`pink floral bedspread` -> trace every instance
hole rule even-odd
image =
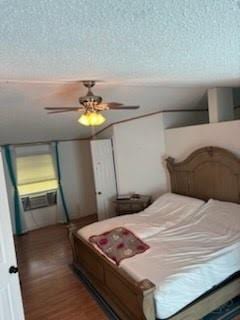
[[[118,265],[119,265],[122,260],[128,258],[132,257],[138,254],[145,252],[150,247],[137,237],[130,231],[127,228],[119,227],[112,230],[99,235],[90,236],[89,241],[97,246],[104,254]]]

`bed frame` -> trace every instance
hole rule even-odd
[[[69,225],[69,232],[73,253],[73,265],[75,270],[79,271],[86,277],[96,290],[111,307],[121,320],[155,320],[156,316],[154,306],[154,293],[155,287],[153,283],[147,279],[137,282],[125,272],[116,266],[85,240],[77,234],[78,225]],[[206,147],[193,152],[186,160],[176,163],[173,158],[166,159],[170,177],[172,192],[205,200],[212,198],[219,200],[240,203],[240,160],[233,154],[227,150],[215,147]],[[168,319],[175,320],[198,320],[223,304],[240,294],[240,276],[233,277],[222,285],[212,289],[201,297]]]

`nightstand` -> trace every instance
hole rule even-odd
[[[151,196],[144,195],[140,195],[140,197],[139,198],[135,198],[131,197],[130,199],[117,199],[113,201],[113,202],[115,206],[115,210],[117,215],[131,214],[139,212],[143,210],[148,207],[151,203]]]

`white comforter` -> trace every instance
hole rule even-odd
[[[171,193],[166,193],[157,199],[153,204],[143,211],[137,214],[125,215],[94,223],[79,230],[79,234],[86,239],[93,235],[101,234],[102,233],[121,226],[130,230],[142,239],[152,236],[169,227],[192,216],[204,203],[204,202],[200,200]]]
[[[141,280],[146,278],[152,281],[156,286],[155,297],[157,317],[163,319],[171,316],[187,305],[214,286],[220,283],[234,273],[240,270],[240,206],[221,203],[217,201],[210,200],[200,211],[187,221],[181,221],[171,227],[160,232],[151,237],[144,240],[150,246],[149,250],[142,254],[122,261],[121,267],[136,279]]]
[[[80,230],[80,235],[87,239],[92,235],[102,233],[118,226],[123,226],[131,230],[151,247],[144,253],[122,261],[120,266],[137,280],[150,279],[157,287],[154,295],[156,307],[157,317],[163,319],[171,316],[211,288],[224,280],[239,269],[240,263],[240,206],[211,200],[206,204],[199,200],[170,194],[166,194],[158,199],[154,204],[140,214],[119,217],[95,223]]]

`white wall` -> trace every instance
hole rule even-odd
[[[176,111],[172,112],[163,112],[162,115],[163,122],[164,128],[173,128],[192,125],[208,123],[209,121],[208,115],[208,111],[198,111],[200,112],[193,111],[184,112],[182,111],[177,112]],[[94,138],[95,139],[101,139],[112,138],[114,134],[113,130],[113,126],[115,126],[119,124],[114,124],[109,127],[108,127],[98,134],[98,132]],[[129,120],[124,123],[128,123],[133,120]],[[154,115],[152,116],[158,116],[158,114]]]
[[[233,98],[234,106],[236,107],[240,106],[240,88],[233,88]],[[240,119],[240,108],[236,108],[238,109],[235,109],[235,119]]]
[[[236,108],[238,109],[235,109],[235,119],[237,119],[235,120],[240,119],[240,108]]]
[[[150,116],[115,124],[97,136],[97,138],[112,138],[113,142],[114,153],[118,192],[121,194],[135,192],[143,194],[150,194],[155,198],[160,194],[168,190],[167,173],[164,160],[165,156],[165,149],[164,128],[200,123],[204,123],[208,122],[208,112],[175,112],[173,113],[161,113]]]
[[[11,221],[13,233],[15,234],[16,230],[14,212],[14,200],[13,202],[14,194],[14,190],[12,186],[11,180],[9,175],[8,168],[4,152],[2,149],[2,157],[3,161],[5,178],[6,182],[7,192],[9,205],[11,217]]]
[[[201,147],[210,146],[216,146],[228,149],[229,150],[238,155],[240,155],[240,120],[226,122],[216,123],[209,124],[193,126],[181,128],[171,129],[166,130],[166,154],[178,160],[182,160],[192,152],[197,149]]]
[[[55,204],[54,206],[46,207],[28,211],[24,212],[24,228],[23,232],[25,232],[36,229],[44,227],[50,225],[58,223],[58,220],[57,207]]]
[[[165,153],[164,132],[162,114],[152,116],[138,119],[127,122],[114,125],[113,130],[113,140],[118,190],[121,195],[130,192],[134,192],[142,194],[150,194],[155,198],[167,189],[166,175],[163,163],[163,157]]]
[[[164,127],[166,129],[192,125],[208,123],[209,122],[208,115],[208,111],[201,111],[195,112],[197,111],[193,112],[169,112],[163,113],[163,117]]]
[[[60,163],[62,175],[62,181],[64,193],[67,205],[71,218],[75,218],[92,214],[96,213],[96,201],[94,185],[92,166],[89,141],[69,141],[65,142],[59,142],[59,149]]]
[[[234,107],[233,96],[233,92],[232,88],[224,88],[220,87],[222,88],[212,88],[208,90],[208,97],[209,117],[210,123],[212,123],[224,121],[230,121],[234,120]]]
[[[113,125],[109,126],[111,127],[108,127],[98,134],[95,134],[97,135],[92,138],[96,139],[107,139],[112,138],[113,134]],[[98,131],[100,131],[99,129]]]

